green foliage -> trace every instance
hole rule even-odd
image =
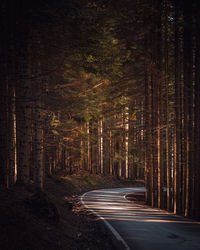
[[[118,6],[112,1],[105,2],[100,0],[96,2],[74,1],[63,3],[63,13],[61,21],[54,28],[50,28],[52,41],[48,42],[48,46],[45,48],[51,59],[50,65],[54,65],[63,57],[62,63],[58,70],[52,73],[47,85],[47,97],[45,100],[45,104],[49,109],[59,114],[59,120],[54,120],[50,122],[52,132],[57,139],[63,141],[74,156],[80,158],[80,143],[83,142],[83,149],[82,156],[87,157],[87,144],[89,139],[91,144],[90,147],[95,150],[97,144],[98,124],[99,120],[106,117],[106,122],[110,124],[111,134],[112,139],[117,138],[122,141],[126,133],[124,128],[123,119],[126,107],[131,107],[134,99],[139,98],[144,99],[144,77],[143,73],[144,69],[144,61],[148,55],[144,55],[143,44],[143,39],[145,35],[142,25],[141,18],[141,12],[146,11],[146,7],[141,10],[136,1],[125,1],[126,5],[120,0]],[[134,107],[134,111],[130,110],[130,115],[129,119],[136,127],[138,119],[137,114],[141,111]],[[125,161],[124,150],[121,148],[121,155],[117,153],[114,158],[114,162]],[[107,131],[104,127],[103,132],[103,138],[107,137]],[[89,124],[89,135],[85,125],[86,123]],[[51,53],[56,46],[56,54]],[[53,40],[55,44],[51,44]],[[141,4],[143,6],[143,0]]]
[[[61,124],[59,120],[52,120],[50,123],[51,126],[53,127],[57,127]]]

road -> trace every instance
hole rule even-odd
[[[146,188],[117,188],[113,189],[104,189],[91,191],[84,194],[81,199],[85,207],[90,210],[103,220],[116,237],[123,245],[122,249],[145,250],[200,250],[200,222],[195,221],[171,214],[162,210],[157,209],[153,209],[147,206],[139,205],[129,201],[124,196],[130,193],[144,192]]]

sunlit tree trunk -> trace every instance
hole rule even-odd
[[[109,136],[109,150],[110,154],[109,163],[109,171],[110,175],[113,175],[113,146],[112,131],[112,124],[110,121]]]
[[[133,129],[134,131],[133,118],[133,101],[131,101],[131,104],[129,106],[129,136],[128,134],[129,140],[129,153],[128,151],[129,157],[129,177],[130,179],[134,179],[134,173],[133,169],[134,167],[133,158],[134,152],[133,148],[134,142],[134,136]]]
[[[8,101],[8,145],[8,182],[9,186],[13,185],[15,183],[16,179],[16,123],[15,104],[15,93],[13,83],[14,82],[10,81],[8,87],[9,98]]]
[[[86,123],[87,140],[87,170],[90,171],[91,171],[91,150],[90,135],[90,123],[88,120]]]
[[[93,173],[97,174],[98,168],[98,121],[95,120],[93,126],[93,139],[92,154],[92,173]]]
[[[129,178],[129,154],[128,156],[129,152],[129,108],[127,107],[125,107],[125,120],[124,118],[125,124],[125,177],[128,178]]]
[[[100,173],[103,174],[104,172],[104,164],[103,166],[104,162],[103,158],[104,160],[103,150],[104,152],[103,147],[104,143],[103,136],[103,119],[100,119],[99,126],[99,132],[100,136],[99,138],[100,148],[99,146],[100,152]]]
[[[104,173],[106,176],[109,172],[109,167],[110,169],[109,162],[110,155],[109,152],[109,129],[108,116],[106,116],[104,117],[103,128],[103,132],[104,130],[103,137],[103,144],[104,152],[103,150],[104,157],[103,162],[104,160]]]
[[[84,167],[84,139],[82,135],[81,134],[80,143],[80,152],[81,150],[80,155],[80,166],[83,171]],[[84,134],[84,125],[81,124],[81,129],[80,127],[81,133],[82,134]]]

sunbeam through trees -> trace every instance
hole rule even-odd
[[[46,175],[55,175],[61,172],[69,175],[84,170],[93,174],[112,175],[119,178],[144,180],[146,189],[146,201],[149,205],[198,219],[200,218],[200,133],[199,129],[200,119],[200,0],[117,0],[96,0],[50,1],[4,0],[0,4],[1,31],[0,52],[0,163],[0,186],[9,187],[17,183],[22,185],[31,183],[42,190]]]

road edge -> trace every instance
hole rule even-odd
[[[123,238],[122,237],[112,226],[106,219],[93,210],[94,209],[88,208],[90,207],[86,205],[83,199],[84,199],[84,197],[89,193],[93,191],[90,191],[85,193],[80,197],[80,200],[83,206],[86,208],[95,215],[102,221],[103,221],[105,226],[109,229],[112,234],[117,240],[117,241],[121,242],[124,247],[124,249],[129,250],[130,250],[130,248]]]

